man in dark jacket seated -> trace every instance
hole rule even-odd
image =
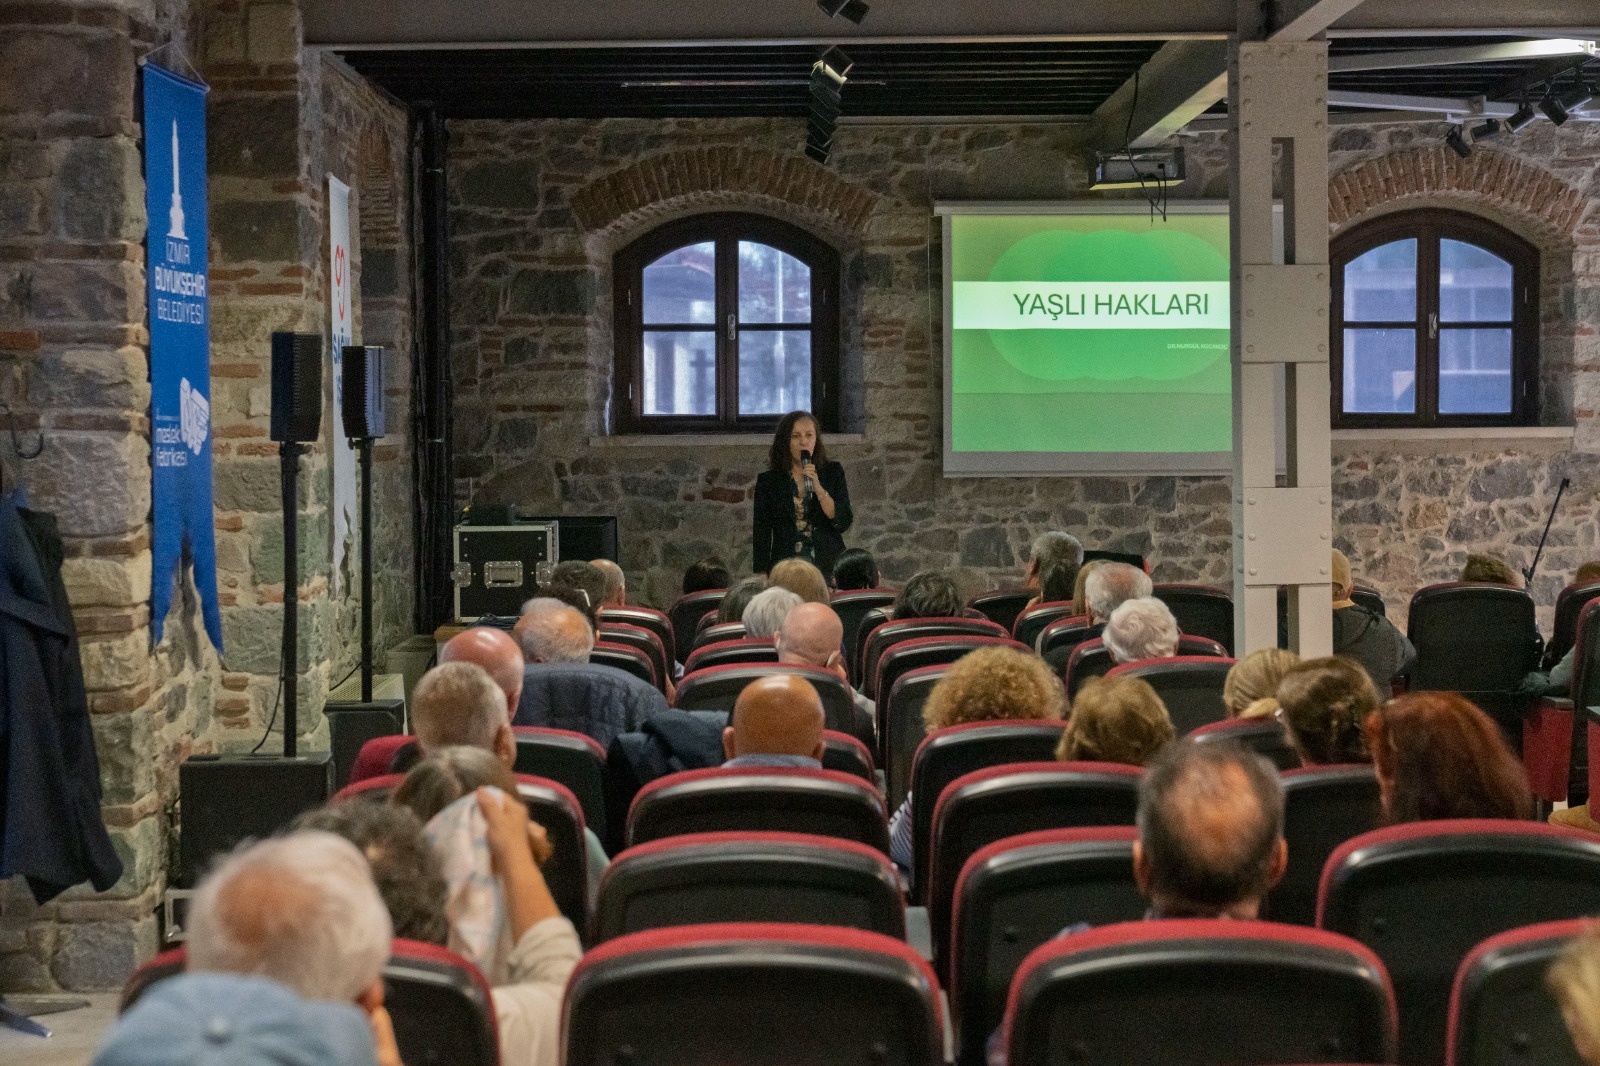
[[[527,660],[522,695],[512,724],[558,728],[584,733],[606,746],[618,734],[638,730],[647,719],[668,709],[664,696],[650,684],[617,668],[588,662],[595,638],[587,620],[579,611],[556,599],[538,598],[529,601],[513,632]]]
[[[1381,698],[1386,699],[1392,694],[1394,677],[1408,673],[1416,657],[1416,651],[1408,639],[1387,619],[1366,609],[1351,599],[1354,583],[1349,559],[1335,548],[1331,556],[1333,594],[1333,653],[1355,659],[1366,669]]]

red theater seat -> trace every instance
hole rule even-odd
[[[1059,620],[1074,617],[1072,600],[1066,601],[1046,601],[1027,608],[1018,615],[1011,629],[1012,637],[1030,648],[1035,648],[1039,637],[1045,628]]]
[[[904,906],[894,866],[882,852],[853,841],[804,834],[727,832],[675,836],[648,842],[622,852],[609,867],[599,890],[594,943],[653,928],[714,922],[779,922],[842,926],[905,938]]]
[[[712,667],[752,663],[777,663],[777,651],[772,640],[742,639],[722,641],[696,648],[684,662],[685,675]]]
[[[1086,640],[1099,638],[1104,626],[1094,625],[1087,616],[1071,616],[1057,619],[1047,624],[1039,634],[1036,642],[1037,650],[1041,656],[1047,656],[1052,652],[1062,648],[1072,648]]]
[[[1074,646],[1064,671],[1065,682],[1069,698],[1075,698],[1078,691],[1089,679],[1105,675],[1118,665],[1099,636],[1082,640]],[[1177,650],[1179,657],[1228,658],[1222,645],[1208,638],[1180,634]]]
[[[1038,594],[1037,590],[1023,588],[994,589],[974,597],[966,605],[968,609],[975,610],[1010,633],[1019,615]]]
[[[698,623],[705,615],[715,613],[726,594],[726,589],[700,591],[683,595],[669,607],[668,615],[674,638],[673,654],[676,661],[682,662],[689,654]]]
[[[697,649],[712,644],[730,640],[744,639],[747,634],[743,621],[720,623],[709,621],[696,631],[693,641],[693,648]]]
[[[898,641],[884,649],[877,661],[874,673],[864,694],[870,698],[891,692],[894,682],[903,674],[921,667],[953,663],[972,651],[988,647],[1005,647],[1031,654],[1030,649],[1010,638],[984,635],[945,634],[915,637]]]
[[[1395,1001],[1383,963],[1359,942],[1316,930],[1259,922],[1190,919],[1123,923],[1062,937],[1036,950],[1022,963],[1011,986],[1004,1027],[1007,1059],[1011,1066],[1043,1066],[1077,1062],[1124,1066],[1214,1066],[1219,1063],[1309,1063],[1336,1055],[1347,1062],[1391,1063],[1395,1045]]]
[[[889,647],[902,641],[918,638],[940,636],[981,636],[1009,640],[1008,630],[985,618],[945,617],[929,617],[886,622],[874,628],[867,637],[860,663],[858,678],[862,681],[864,694],[875,699],[878,661]]]
[[[675,705],[680,710],[731,712],[740,694],[748,684],[760,678],[778,674],[796,674],[810,682],[823,704],[827,728],[851,733],[855,718],[853,691],[843,679],[831,671],[795,664],[781,664],[774,661],[702,667],[684,675],[677,686]]]
[[[1107,678],[1132,677],[1148,682],[1165,705],[1176,731],[1180,737],[1199,727],[1226,721],[1228,712],[1222,696],[1225,679],[1235,663],[1231,658],[1180,655],[1117,665],[1106,673]]]
[[[1274,921],[1311,926],[1316,924],[1317,899],[1324,866],[1329,856],[1347,841],[1383,824],[1377,777],[1369,764],[1304,767],[1281,774],[1285,793],[1285,837],[1288,848],[1288,865],[1283,878],[1268,896],[1264,913]]]
[[[602,838],[606,837],[607,816],[604,787],[606,752],[597,741],[583,733],[544,727],[515,726],[513,730],[516,741],[516,758],[514,769],[517,774],[548,779],[564,786],[576,797],[582,809],[586,825]]]
[[[397,752],[406,745],[414,742],[414,736],[402,734],[375,738],[366,742],[359,751],[353,764],[347,785],[354,785],[371,778],[390,774],[392,762]]]
[[[850,734],[829,728],[824,734],[825,749],[822,760],[824,768],[859,777],[875,787],[877,783],[876,768],[872,753],[865,743]]]
[[[1586,754],[1585,777],[1577,777],[1578,784],[1586,784],[1588,796],[1600,795],[1596,789],[1600,760],[1594,757],[1600,733],[1588,709],[1600,702],[1600,599],[1589,602],[1579,614],[1573,646],[1574,652],[1569,698],[1544,697],[1525,710],[1522,723],[1523,761],[1533,792],[1541,800],[1550,804],[1570,798],[1575,803],[1579,797],[1571,795],[1574,754]],[[1575,721],[1576,707],[1586,708],[1580,721]],[[1580,752],[1575,746],[1585,742],[1588,748]]]
[[[1046,830],[1002,839],[979,850],[966,863],[957,882],[951,934],[953,969],[948,991],[960,1034],[960,1062],[983,1064],[986,1038],[1002,1023],[1008,990],[1018,966],[1034,950],[1077,923],[1099,926],[1141,919],[1148,907],[1134,881],[1131,860],[1135,828],[1117,826]]]
[[[912,811],[913,869],[913,891],[920,899],[925,893],[935,809],[942,794],[951,783],[977,770],[1017,763],[1045,762],[1054,758],[1066,723],[1059,721],[1015,720],[966,723],[941,729],[925,737],[916,750],[911,769],[910,792],[915,798]]]
[[[1294,750],[1281,723],[1272,717],[1221,720],[1189,730],[1185,739],[1195,743],[1237,743],[1268,759],[1280,770],[1297,769],[1301,764],[1299,756]]]
[[[866,646],[871,635],[878,627],[892,620],[893,606],[892,602],[881,606],[867,609],[863,614],[854,636],[847,645],[846,649],[848,670],[853,681],[859,686],[863,683]]]
[[[1575,644],[1579,618],[1584,608],[1592,601],[1600,597],[1600,581],[1581,585],[1570,585],[1563,588],[1558,595],[1555,606],[1552,636],[1545,649],[1542,665],[1546,670],[1556,665]]]
[[[730,923],[651,930],[611,940],[586,954],[569,983],[563,1013],[564,1066],[612,1066],[629,1061],[684,1065],[782,1062],[786,1066],[931,1066],[944,1060],[943,1020],[937,983],[923,960],[903,942],[873,933],[827,926]]]
[[[1400,1014],[1400,1063],[1431,1066],[1444,1060],[1449,999],[1456,971],[1470,951],[1489,936],[1526,925],[1600,913],[1600,837],[1539,823],[1487,819],[1422,822],[1385,828],[1356,837],[1335,850],[1324,868],[1318,906],[1318,926],[1366,942],[1384,961],[1394,979]]]
[[[1211,639],[1222,645],[1228,655],[1232,654],[1234,630],[1234,607],[1228,590],[1208,585],[1181,583],[1160,583],[1154,585],[1152,595],[1166,604],[1175,618],[1182,633]]]
[[[669,654],[657,635],[649,629],[625,623],[603,621],[598,636],[600,642],[625,646],[647,657],[656,680],[657,687],[665,691],[665,682],[671,679],[674,673]]]
[[[391,946],[391,956],[383,970],[385,1007],[390,1017],[401,1061],[407,1066],[451,1063],[463,1066],[499,1066],[498,1032],[491,992],[481,973],[470,961],[443,947],[395,937]],[[155,983],[183,972],[185,955],[182,946],[158,955],[133,972],[124,988],[118,1012],[126,1012]]]
[[[854,677],[854,651],[857,637],[867,614],[881,608],[890,610],[898,594],[893,589],[880,588],[861,590],[834,591],[829,604],[838,616],[843,626],[841,649],[846,659],[847,667]]]
[[[1592,918],[1545,923],[1519,928],[1487,939],[1471,951],[1456,974],[1450,999],[1446,1066],[1500,1066],[1507,1063],[1537,1063],[1541,1066],[1586,1066],[1575,1050],[1558,1005],[1544,983],[1550,966],[1572,940],[1594,926]]]
[[[671,621],[666,613],[651,608],[639,606],[607,607],[602,609],[601,616],[602,625],[613,622],[637,626],[651,631],[658,639],[665,653],[670,657],[675,654],[675,639]]]
[[[1136,815],[1138,782],[1143,771],[1136,767],[1094,762],[1030,762],[991,767],[961,776],[944,790],[935,806],[925,897],[928,908],[936,972],[948,973],[951,914],[956,883],[966,862],[983,847],[1004,838],[1038,830],[1108,825],[1132,826]]]
[[[721,767],[673,773],[649,783],[639,792],[627,819],[629,847],[665,837],[696,833],[731,831],[805,833],[854,840],[888,853],[887,821],[882,799],[874,787],[854,775],[829,770]]]
[[[1522,709],[1531,701],[1517,690],[1524,676],[1537,666],[1543,645],[1535,623],[1535,606],[1527,591],[1496,584],[1452,582],[1422,587],[1412,597],[1408,618],[1408,635],[1418,654],[1409,676],[1409,691],[1457,691],[1494,717],[1514,740]]]
[[[589,662],[610,666],[624,671],[658,689],[663,689],[662,681],[656,672],[650,657],[640,649],[631,646],[599,640],[592,647]]]
[[[879,744],[885,765],[888,801],[891,810],[897,810],[910,788],[913,761],[917,750],[926,734],[923,708],[932,689],[948,670],[948,664],[918,668],[901,675],[892,685],[887,700],[878,700]]]

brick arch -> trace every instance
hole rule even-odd
[[[764,209],[847,243],[858,241],[879,198],[876,194],[803,157],[743,146],[708,146],[654,155],[594,181],[575,194],[570,205],[580,226],[591,233],[633,231],[647,222],[662,221],[692,211],[720,208]]]
[[[1332,176],[1329,188],[1330,225],[1337,230],[1379,209],[1410,199],[1467,197],[1534,223],[1559,242],[1569,242],[1587,206],[1584,194],[1554,175],[1504,151],[1477,149],[1465,160],[1441,145],[1400,150],[1359,164]]]

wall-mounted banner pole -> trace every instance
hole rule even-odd
[[[212,465],[207,228],[205,87],[146,62],[142,71],[147,217],[147,257],[153,461],[152,511],[154,516],[151,609],[152,641],[160,640],[182,560],[191,562],[206,631],[219,652],[223,646],[216,578]]]

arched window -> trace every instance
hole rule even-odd
[[[837,429],[839,378],[839,268],[837,252],[810,233],[775,219],[751,214],[721,213],[689,217],[661,226],[620,251],[614,259],[616,333],[612,424],[622,432],[770,432],[788,410],[811,409],[826,429]]]
[[[1527,425],[1537,413],[1538,254],[1534,246],[1486,219],[1458,212],[1428,209],[1386,215],[1344,233],[1332,243],[1332,409],[1334,427]]]

